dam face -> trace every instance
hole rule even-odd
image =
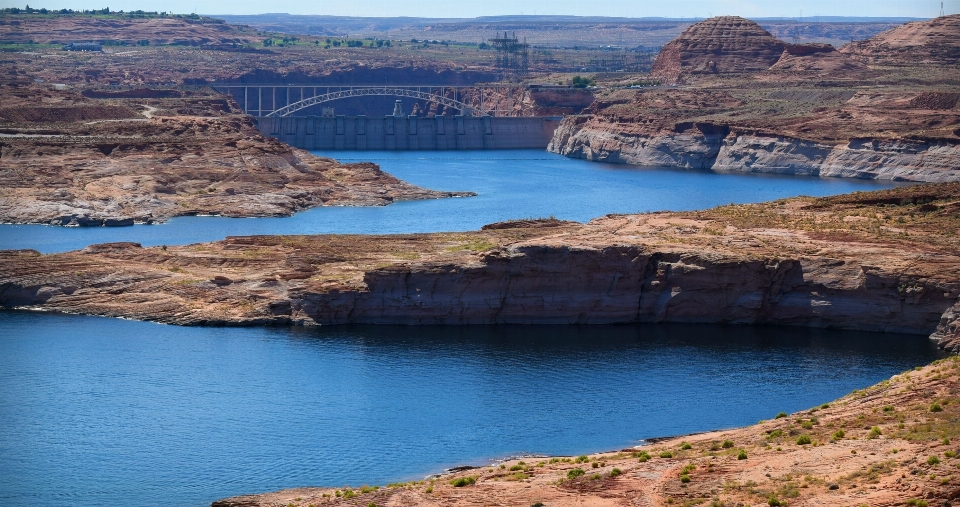
[[[468,150],[491,149],[546,149],[562,117],[479,117],[458,115],[433,117],[401,116],[369,117],[365,116],[305,117],[256,117],[257,125],[263,135],[273,137],[298,148],[312,150]]]

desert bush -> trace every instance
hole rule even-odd
[[[462,487],[475,484],[477,478],[474,476],[468,476],[466,477],[460,477],[449,482],[455,487]]]

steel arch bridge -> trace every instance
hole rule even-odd
[[[378,86],[376,87],[360,87],[336,91],[314,96],[292,103],[266,114],[267,117],[280,117],[287,116],[300,110],[323,103],[350,97],[375,96],[393,96],[414,98],[431,102],[458,110],[464,115],[481,116],[489,113],[480,109],[476,109],[466,103],[440,95],[402,87]]]

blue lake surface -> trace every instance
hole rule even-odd
[[[307,485],[379,484],[422,477],[454,465],[475,464],[522,453],[570,454],[623,448],[646,438],[750,424],[764,418],[817,405],[938,357],[935,347],[926,337],[771,327],[653,325],[577,327],[458,327],[188,328],[93,317],[0,311],[0,506],[200,506],[220,497]],[[390,233],[471,230],[498,220],[548,216],[583,221],[609,213],[702,208],[734,202],[755,202],[802,194],[818,196],[894,186],[863,180],[722,174],[590,163],[536,151],[503,152],[340,152],[325,154],[346,161],[372,160],[398,177],[431,189],[475,191],[478,197],[401,203],[380,208],[316,208],[288,218],[242,219],[185,216],[160,225],[96,229],[0,225],[0,248],[33,248],[46,252],[70,250],[105,241],[135,241],[147,245],[194,243],[247,234]]]
[[[636,445],[640,439],[750,424],[773,415],[812,407],[938,357],[934,346],[926,337],[792,328],[698,325],[401,327],[390,326],[302,328],[186,328],[114,319],[6,311],[0,315],[0,506],[200,506],[220,497],[306,485],[378,484],[419,478],[457,464],[488,464],[490,459],[525,453],[572,455]]]
[[[706,171],[641,168],[576,160],[536,150],[440,152],[313,152],[347,162],[372,161],[400,179],[434,190],[477,192],[477,197],[396,203],[385,207],[329,207],[312,209],[284,218],[179,217],[160,225],[143,225],[128,227],[71,228],[36,225],[0,225],[0,249],[33,248],[45,253],[79,249],[98,242],[133,241],[147,246],[185,244],[218,240],[230,235],[348,233],[401,233],[474,230],[485,224],[511,219],[554,216],[561,219],[584,221],[611,213],[700,209],[731,203],[758,202],[799,195],[820,196],[893,187],[895,183],[853,179],[741,174],[718,174]]]

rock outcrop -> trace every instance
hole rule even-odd
[[[840,52],[856,59],[872,64],[913,66],[920,63],[947,65],[956,65],[960,58],[960,14],[955,14],[924,21],[919,21],[905,24],[881,33],[866,40],[852,42],[840,48]]]
[[[295,149],[260,134],[251,117],[243,114],[234,102],[217,94],[190,93],[175,97],[158,98],[131,93],[100,99],[68,92],[29,88],[8,93],[0,113],[0,206],[0,222],[88,226],[111,226],[161,222],[173,216],[204,214],[231,216],[281,216],[312,207],[327,205],[385,205],[396,201],[472,195],[468,193],[435,192],[400,181],[372,164],[342,164]]]
[[[834,77],[841,76],[850,76],[867,77],[871,74],[867,66],[862,63],[850,58],[836,50],[831,44],[786,44],[783,53],[774,65],[767,69],[772,72],[782,72]]]
[[[778,61],[784,51],[786,44],[773,36],[753,21],[734,16],[722,16],[708,19],[690,26],[681,35],[664,46],[653,65],[651,75],[675,83],[683,74],[738,74],[762,71],[768,69]]]
[[[785,136],[738,131],[728,126],[705,123],[681,125],[682,131],[651,134],[626,132],[620,126],[589,122],[587,118],[566,118],[556,132],[548,150],[573,158],[652,167],[672,167],[713,170],[719,172],[769,173],[826,177],[849,177],[899,181],[932,182],[960,181],[960,142],[952,140],[897,139],[852,139],[842,144],[832,144]]]
[[[580,224],[553,221],[498,224],[477,232],[386,236],[232,237],[213,244],[150,249],[127,243],[96,245],[83,251],[41,256],[32,251],[9,251],[0,256],[0,303],[4,306],[114,316],[188,325],[321,324],[362,323],[393,324],[493,324],[500,323],[591,324],[629,322],[714,322],[779,324],[932,334],[960,295],[960,244],[952,233],[957,227],[960,184],[942,184],[816,200],[805,198],[759,205],[729,206],[701,212],[611,216]]]
[[[694,25],[661,50],[652,72],[666,82],[686,81],[683,87],[667,86],[639,91],[610,89],[580,116],[567,118],[556,131],[548,150],[575,158],[647,166],[706,169],[724,172],[754,172],[926,182],[957,181],[960,177],[960,95],[953,85],[960,76],[955,51],[960,32],[960,15],[904,25],[838,51],[828,44],[785,44],[742,18],[713,18]],[[871,67],[874,63],[895,62],[901,67]]]

